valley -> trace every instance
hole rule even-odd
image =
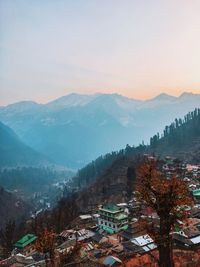
[[[181,118],[188,112],[193,110],[199,106],[200,98],[200,94],[184,93],[178,97],[162,94],[152,99],[144,101],[131,99],[117,94],[98,94],[90,95],[70,94],[46,104],[38,104],[34,102],[26,101],[17,103],[0,108],[0,121],[12,128],[22,141],[27,145],[39,153],[45,156],[50,161],[58,165],[63,165],[68,168],[76,170],[81,168],[88,163],[99,156],[123,148],[127,144],[136,146],[142,143],[148,144],[151,136],[158,132],[162,131],[164,127],[173,121],[175,117]]]
[[[0,146],[2,159],[0,172],[1,202],[0,216],[1,220],[0,229],[8,229],[12,226],[14,227],[13,238],[15,240],[27,232],[34,232],[36,235],[40,233],[39,228],[46,229],[53,229],[57,235],[62,235],[62,231],[70,228],[84,231],[94,235],[99,233],[96,219],[91,221],[88,218],[98,218],[98,207],[115,204],[126,205],[133,216],[140,217],[135,188],[138,175],[137,171],[140,165],[147,160],[151,162],[153,160],[157,161],[169,178],[173,171],[179,172],[182,180],[185,174],[191,192],[199,189],[200,144],[200,109],[197,108],[185,114],[183,118],[175,118],[174,122],[164,127],[163,131],[153,135],[147,143],[142,140],[138,146],[128,144],[123,148],[101,155],[76,171],[65,166],[75,166],[70,163],[63,164],[64,161],[57,161],[48,154],[44,154],[40,151],[30,146],[9,127],[1,123],[0,133],[1,139]],[[85,102],[79,101],[72,104],[84,105],[92,99],[83,98]],[[42,125],[49,132],[49,124],[57,122],[57,119]],[[123,249],[127,251],[126,243],[121,242]],[[52,109],[60,108],[59,100],[58,102]],[[90,227],[98,229],[91,233]],[[173,99],[162,95],[168,101]],[[58,131],[55,135],[61,141]],[[115,130],[118,138],[121,133]],[[65,132],[60,129],[64,139]],[[67,155],[65,148],[61,152]],[[196,170],[191,174],[190,168]],[[141,215],[146,216],[145,209]],[[131,129],[126,124],[126,130]],[[107,237],[106,231],[103,236]],[[110,128],[114,126],[109,123]],[[110,106],[105,102],[106,107]],[[97,261],[94,259],[92,264]],[[88,225],[86,220],[90,221]],[[108,135],[112,133],[108,131]],[[135,130],[132,134],[136,134]],[[102,229],[107,229],[107,226]]]

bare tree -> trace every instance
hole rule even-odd
[[[159,225],[158,229],[152,224],[147,224],[148,226],[149,234],[153,236],[154,239],[157,244],[159,253],[159,267],[174,267],[172,249],[172,239],[170,233],[174,226],[177,219],[180,219],[186,216],[185,206],[191,204],[191,201],[186,184],[179,178],[175,174],[171,179],[167,179],[162,172],[158,170],[158,166],[156,161],[147,161],[141,165],[138,171],[137,176],[137,185],[136,187],[137,197],[141,204],[146,207],[150,207],[156,212],[159,217]]]

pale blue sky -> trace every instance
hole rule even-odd
[[[164,91],[176,95],[186,90],[200,93],[200,0],[120,0],[53,0],[0,0],[0,105],[4,105],[15,101],[32,99],[41,103],[71,92],[87,93],[102,92],[117,92],[135,98],[147,98],[152,97]]]

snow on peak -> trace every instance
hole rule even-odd
[[[86,105],[95,98],[98,96],[94,95],[84,95],[73,93],[59,98],[53,101],[48,103],[47,106],[52,108],[69,107],[84,106]]]

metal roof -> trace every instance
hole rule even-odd
[[[37,239],[37,236],[36,236],[32,234],[28,234],[26,235],[16,242],[14,246],[21,249],[25,248],[25,247],[33,242]]]

